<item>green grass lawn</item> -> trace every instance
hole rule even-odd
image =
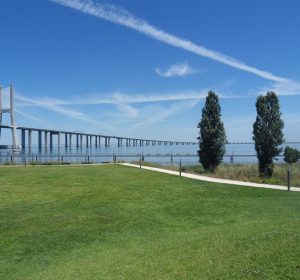
[[[0,279],[300,279],[300,193],[223,185],[197,181],[185,178],[122,166],[96,166],[0,167]]]

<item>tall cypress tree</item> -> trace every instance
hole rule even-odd
[[[257,98],[256,105],[257,115],[255,123],[253,125],[253,139],[255,142],[255,147],[257,155],[258,161],[259,172],[261,177],[271,178],[273,173],[273,159],[277,156],[282,152],[282,148],[279,147],[284,141],[283,131],[284,124],[281,119],[281,115],[279,102],[278,98],[274,92],[268,92],[265,96],[262,95]]]
[[[222,162],[223,157],[225,153],[226,135],[223,123],[221,120],[221,108],[219,104],[219,100],[217,95],[213,91],[209,91],[206,100],[205,105],[202,111],[202,117],[197,127],[201,129],[198,137],[199,143],[199,148],[198,153],[199,157],[199,161],[203,166],[206,171],[214,171],[217,166]]]

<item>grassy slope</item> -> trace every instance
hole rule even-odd
[[[75,167],[0,167],[0,279],[185,279],[300,279],[300,194],[280,191],[257,189],[211,184],[159,173],[120,166],[81,166]]]

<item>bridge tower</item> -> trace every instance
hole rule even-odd
[[[12,148],[15,149],[20,149],[20,147],[17,136],[17,130],[15,122],[14,111],[14,94],[13,87],[14,86],[10,85],[9,90],[9,97],[10,103],[9,101],[9,105],[6,109],[3,105],[2,98],[2,86],[0,86],[0,125],[3,125],[2,120],[3,122],[3,114],[7,113],[10,114],[10,125],[7,125],[11,128],[12,134]],[[1,137],[1,126],[0,128],[0,139]]]

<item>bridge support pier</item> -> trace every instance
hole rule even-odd
[[[68,146],[68,135],[69,134],[65,133],[65,148],[69,147]]]
[[[42,151],[42,131],[38,131],[38,152],[41,153]]]
[[[58,154],[60,154],[61,138],[61,132],[58,132]]]
[[[107,137],[107,146],[110,147],[110,142],[111,138],[109,137]]]
[[[70,132],[69,137],[69,144],[71,150],[72,147],[72,135]]]
[[[54,133],[50,132],[50,151],[54,150],[53,149],[53,134]]]
[[[76,146],[78,149],[79,145],[79,136],[80,135],[76,134]]]
[[[45,151],[47,151],[48,145],[48,132],[46,131],[44,131],[44,139]]]
[[[28,130],[28,152],[31,153],[32,149],[32,130]]]
[[[108,147],[108,139],[109,138],[105,137],[105,147]]]
[[[122,138],[118,138],[118,147],[121,147],[122,145]]]
[[[25,151],[26,147],[26,131],[27,130],[23,129],[21,131],[21,140],[22,150]]]

